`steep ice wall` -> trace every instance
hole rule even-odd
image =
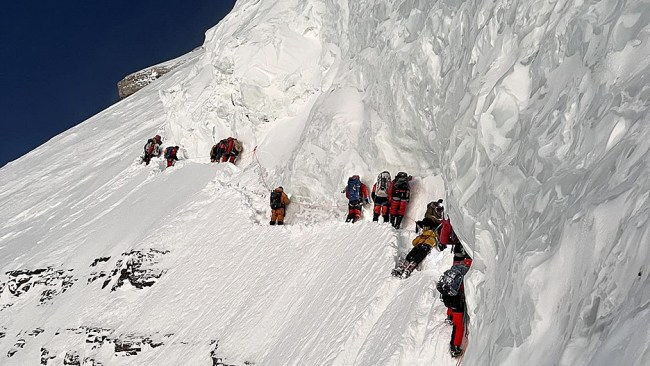
[[[230,16],[208,33],[205,57],[186,90],[181,86],[163,93],[170,135],[199,149],[191,153],[199,156],[223,135],[234,134],[256,147],[268,178],[291,183],[302,199],[323,200],[337,192],[345,177],[354,172],[372,176],[382,169],[405,170],[423,179],[441,171],[446,179],[452,217],[478,260],[469,279],[472,341],[465,361],[469,364],[522,364],[535,359],[544,364],[580,365],[639,364],[648,359],[648,334],[635,325],[649,322],[648,254],[648,148],[649,6],[647,2],[495,1],[357,1],[240,1]],[[291,155],[274,154],[276,144],[291,145]]]
[[[476,258],[467,286],[472,321],[465,365],[646,365],[649,361],[648,311],[649,207],[648,140],[649,6],[646,2],[444,1],[350,1],[240,0],[231,14],[208,32],[202,54],[132,96],[0,170],[0,264],[9,271],[30,267],[40,272],[7,272],[0,287],[32,291],[17,300],[3,291],[0,316],[1,352],[16,352],[7,362],[26,364],[44,343],[58,362],[73,348],[115,364],[207,363],[212,339],[219,339],[219,351],[237,361],[283,361],[287,364],[404,365],[451,362],[444,353],[448,337],[438,318],[445,316],[431,289],[439,267],[396,285],[386,276],[396,251],[407,247],[411,233],[363,224],[351,228],[338,222],[341,185],[351,173],[361,174],[368,183],[380,170],[405,170],[415,176],[410,218],[421,215],[426,202],[445,193],[458,232]],[[142,142],[157,130],[167,144],[181,144],[184,161],[169,171],[136,165]],[[277,184],[292,188],[295,203],[288,216],[297,225],[278,232],[262,228],[268,186]],[[206,157],[211,144],[231,134],[241,139],[246,147],[238,168],[208,166]],[[148,291],[119,287],[122,269],[138,268],[164,276]],[[123,357],[128,342],[142,346],[143,360]],[[59,296],[54,304],[39,304],[37,291]],[[343,283],[335,298],[321,287]],[[258,266],[237,265],[247,255]],[[43,290],[46,282],[66,293]],[[132,278],[142,287],[151,278]],[[107,288],[94,281],[103,275]],[[69,272],[79,281],[70,286]],[[293,317],[280,322],[290,309]]]

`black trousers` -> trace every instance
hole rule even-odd
[[[411,249],[411,250],[406,257],[405,260],[411,262],[419,263],[424,260],[431,250],[431,246],[430,246],[426,244],[420,244]]]

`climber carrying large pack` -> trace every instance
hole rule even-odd
[[[216,162],[218,163],[220,161],[227,146],[227,139],[223,139],[220,141],[211,148],[210,154],[211,162]]]
[[[383,218],[384,223],[389,221],[389,210],[390,204],[388,195],[388,191],[391,183],[391,176],[388,171],[384,171],[378,175],[376,183],[373,185],[371,195],[374,204],[373,213],[373,220],[378,222],[380,214]]]
[[[162,142],[160,135],[156,135],[152,138],[148,139],[148,140],[144,147],[144,153],[142,158],[142,162],[143,162],[147,165],[149,164],[152,157],[157,157],[161,155],[160,146]]]
[[[210,152],[211,162],[229,162],[234,164],[237,158],[243,150],[243,146],[241,142],[237,139],[233,137],[227,137],[229,138],[223,139],[213,146]]]
[[[348,199],[349,200],[348,207],[348,214],[345,221],[354,223],[360,219],[362,210],[362,204],[366,204],[369,203],[368,190],[365,184],[360,181],[359,175],[354,175],[349,177],[347,185],[343,191]]]
[[[179,146],[170,146],[165,149],[164,157],[167,161],[167,167],[169,167],[173,166],[178,159],[177,155],[179,148]]]
[[[461,347],[465,330],[465,313],[466,307],[463,282],[465,274],[469,271],[469,266],[463,264],[459,264],[453,266],[442,274],[436,285],[436,288],[440,295],[440,299],[448,309],[448,315],[451,319],[451,322],[453,326],[450,343],[450,353],[452,357],[459,357],[463,351]]]
[[[440,200],[430,202],[427,206],[427,209],[424,216],[432,219],[436,225],[436,232],[440,235],[441,222],[444,216],[444,212],[443,199],[438,199]],[[420,225],[420,220],[416,224],[416,234]]]
[[[408,204],[410,200],[410,188],[409,181],[413,178],[404,172],[399,172],[389,186],[388,195],[390,202],[390,223],[397,229],[399,229],[404,215],[405,215]]]
[[[270,205],[272,210],[271,217],[270,225],[283,225],[286,207],[290,202],[289,198],[284,191],[282,186],[279,186],[271,192],[270,199]]]
[[[404,260],[399,263],[391,273],[394,277],[408,278],[412,272],[426,257],[430,253],[431,249],[438,245],[438,241],[436,233],[434,232],[433,221],[426,217],[422,222],[423,232],[412,241],[413,247]]]

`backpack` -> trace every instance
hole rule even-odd
[[[282,192],[280,191],[275,191],[275,190],[271,192],[270,199],[270,204],[272,209],[278,209],[283,207],[282,202]]]
[[[361,184],[360,180],[357,175],[356,177],[353,176],[348,179],[348,183],[346,189],[347,194],[349,201],[359,201],[360,199],[360,194]]]
[[[393,188],[391,192],[391,198],[396,199],[403,201],[409,201],[410,195],[409,176],[404,172],[399,172],[396,176],[395,180],[393,182]]]
[[[452,239],[452,234],[453,230],[449,219],[443,219],[441,222],[440,238],[440,242],[444,244],[453,244]]]
[[[383,171],[385,172],[380,173],[377,179],[376,185],[375,188],[375,195],[378,197],[388,197],[388,189],[390,185],[391,179],[390,173],[387,171]]]
[[[155,146],[155,142],[154,139],[148,139],[148,140],[144,148],[145,154],[152,154],[154,150]]]
[[[173,159],[174,156],[176,152],[174,147],[170,146],[165,149],[164,158],[167,159]]]
[[[468,267],[462,264],[452,266],[449,270],[448,270],[443,273],[440,279],[436,285],[436,288],[440,294],[444,302],[444,297],[449,296],[457,296],[460,292],[460,288],[463,282],[464,275],[468,272]]]
[[[227,147],[227,139],[222,139],[218,144],[217,152],[219,153],[219,152],[223,154],[226,151]]]
[[[234,139],[234,150],[238,153],[239,153],[243,150],[243,146],[241,142],[237,139]]]

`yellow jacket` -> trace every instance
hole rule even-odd
[[[414,239],[413,240],[411,245],[416,246],[420,244],[425,244],[430,246],[433,248],[437,246],[438,240],[436,233],[432,230],[424,230],[421,234]]]

